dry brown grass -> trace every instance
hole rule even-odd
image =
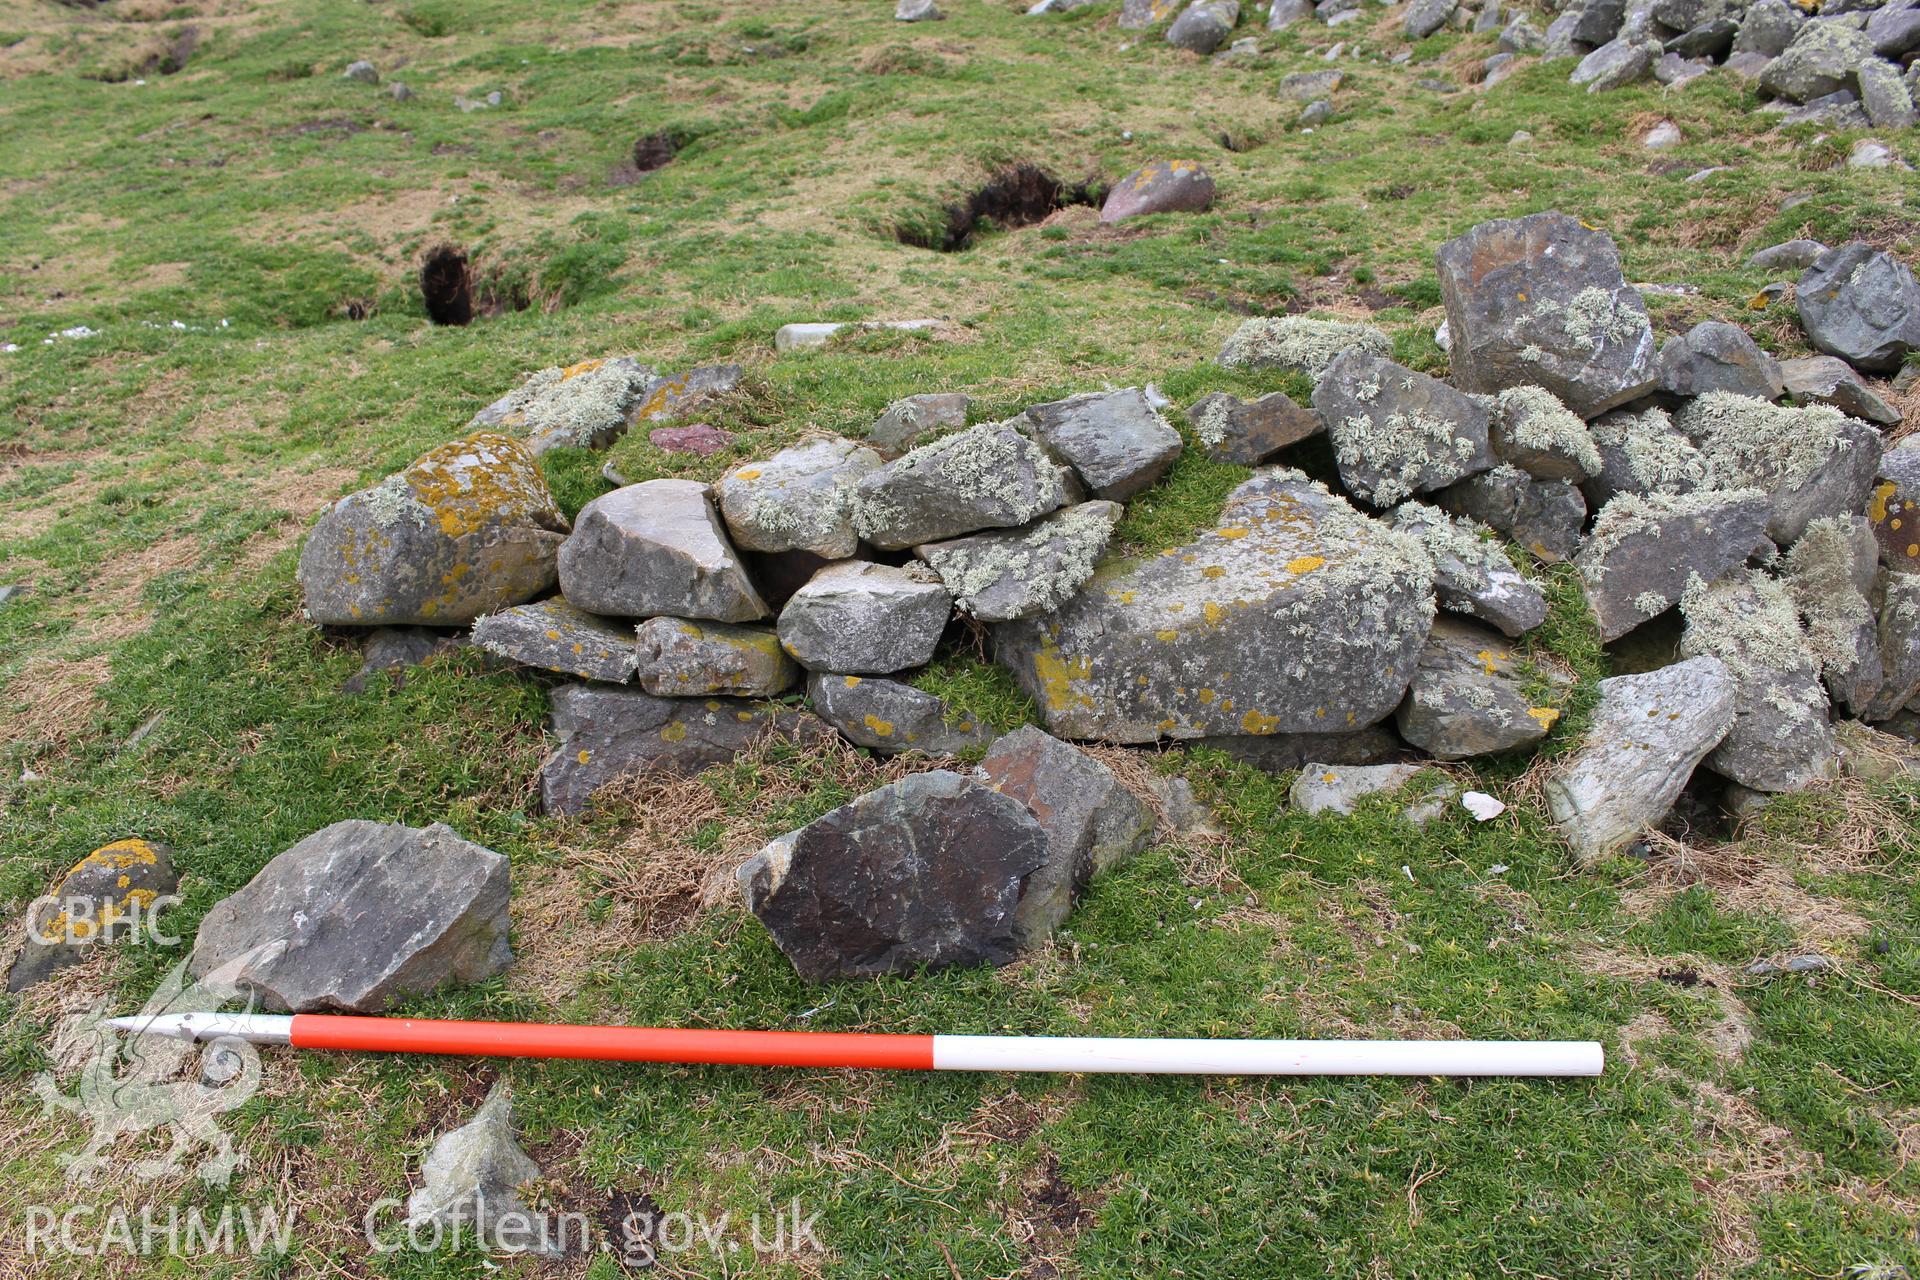
[[[98,691],[111,679],[110,661],[103,655],[75,661],[51,657],[32,657],[0,691],[0,703],[6,704],[7,715],[0,717],[0,744],[40,743],[56,751],[90,722],[99,708]]]

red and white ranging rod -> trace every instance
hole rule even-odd
[[[272,1015],[207,1012],[132,1016],[109,1020],[120,1030],[190,1041],[228,1039],[305,1049],[778,1067],[916,1070],[1311,1076],[1327,1075],[1593,1077],[1603,1072],[1604,1047],[1592,1041],[1399,1041],[1214,1039],[875,1034],[793,1031],[743,1031],[432,1020],[310,1014]]]

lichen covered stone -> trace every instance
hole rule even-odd
[[[1124,501],[1158,481],[1176,461],[1183,447],[1179,434],[1156,412],[1138,388],[1115,391],[1085,393],[1060,401],[1033,406],[1023,415],[1032,434],[1054,457],[1072,467],[1096,497],[1116,501]]]
[[[1324,424],[1317,413],[1299,405],[1283,392],[1274,392],[1251,401],[1242,401],[1228,393],[1214,392],[1203,397],[1188,409],[1188,418],[1197,440],[1209,457],[1216,461],[1245,466],[1257,466],[1283,449],[1324,430]]]
[[[711,503],[706,486],[691,480],[659,479],[628,486],[598,497],[581,509],[574,531],[558,554],[561,591],[571,603],[596,614],[641,617],[665,615],[748,623],[768,616],[769,610],[750,580]]]
[[[1490,438],[1494,453],[1503,462],[1516,466],[1538,479],[1580,482],[1601,469],[1600,454],[1584,420],[1542,387],[1524,386],[1500,391],[1490,411]]]
[[[321,625],[464,625],[481,614],[521,603],[550,589],[556,578],[556,555],[569,529],[532,454],[523,443],[498,433],[485,432],[435,448],[389,479],[336,501],[322,512],[303,549],[298,570],[309,619]]]
[[[633,631],[630,624],[617,623],[578,608],[559,597],[492,613],[477,620],[472,633],[473,643],[494,655],[522,665],[608,683],[624,683],[632,678],[636,662]]]
[[[1473,624],[1443,617],[1436,620],[1395,721],[1402,739],[1440,760],[1455,760],[1521,748],[1543,739],[1562,714],[1569,682],[1552,671],[1522,661],[1497,634]]]
[[[1711,392],[1689,401],[1675,416],[1675,425],[1697,445],[1718,488],[1757,488],[1771,495],[1767,534],[1784,547],[1797,539],[1813,519],[1859,511],[1867,500],[1883,451],[1878,431],[1825,406],[1786,407],[1726,392]]]
[[[1410,496],[1434,490],[1496,465],[1489,443],[1487,411],[1481,405],[1442,382],[1365,351],[1349,350],[1335,359],[1316,385],[1312,405],[1326,423],[1344,487],[1356,496],[1378,507],[1389,507]]]
[[[663,697],[706,697],[720,695],[754,698],[776,696],[791,687],[800,674],[770,628],[662,617],[639,624],[634,645],[636,679],[646,692]]]
[[[855,561],[826,566],[790,597],[779,616],[778,635],[784,650],[809,670],[848,674],[887,674],[922,666],[930,659],[951,616],[952,596],[925,566],[898,567]]]
[[[870,448],[842,439],[822,437],[782,450],[767,459],[734,466],[715,483],[712,490],[735,547],[765,553],[801,550],[830,559],[850,558],[858,549],[859,539],[852,522],[852,490],[861,478],[884,465],[879,454]]]
[[[853,526],[862,538],[883,549],[900,549],[987,529],[1020,526],[1065,504],[1068,495],[1058,467],[1039,445],[1005,422],[980,425],[917,448],[862,478],[855,489]]]
[[[1394,529],[1419,539],[1435,567],[1435,591],[1441,608],[1484,619],[1509,636],[1517,636],[1545,622],[1549,607],[1542,592],[1517,569],[1486,527],[1420,503],[1409,502],[1394,510],[1386,519]]]
[[[887,756],[915,751],[932,756],[946,756],[986,745],[994,736],[991,727],[953,711],[937,696],[900,681],[879,677],[814,673],[808,680],[809,705],[823,720],[854,744]]]
[[[1393,352],[1390,337],[1374,326],[1302,316],[1252,318],[1242,323],[1219,352],[1218,363],[1227,368],[1258,369],[1299,372],[1317,381],[1336,357],[1352,347],[1385,358]]]
[[[1711,583],[1745,563],[1766,541],[1765,523],[1770,506],[1767,495],[1750,489],[1730,491],[1702,490],[1688,495],[1616,496],[1599,513],[1590,537],[1574,560],[1603,639],[1609,643],[1677,604],[1692,579]]]
[[[1096,501],[1063,508],[1022,529],[981,533],[917,548],[915,552],[933,568],[962,611],[984,622],[1003,622],[1053,611],[1091,577],[1125,509],[1115,502]]]

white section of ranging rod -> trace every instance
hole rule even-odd
[[[237,1038],[254,1044],[286,1045],[291,1043],[292,1016],[211,1012],[139,1015],[107,1019],[108,1024],[118,1030],[188,1041],[202,1041]]]
[[[974,1036],[935,1034],[933,1052],[935,1070],[1169,1074],[1485,1076],[1588,1077],[1602,1074],[1605,1049],[1595,1041],[1418,1041],[1185,1039]]]

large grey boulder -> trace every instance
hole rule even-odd
[[[94,947],[134,937],[152,922],[179,886],[168,845],[131,837],[106,844],[71,866],[51,892],[29,904],[27,937],[8,972],[6,991],[19,992],[91,957]]]
[[[1280,97],[1304,103],[1325,100],[1345,83],[1345,72],[1335,68],[1321,70],[1293,72],[1281,77],[1277,87]],[[1294,317],[1279,317],[1263,322],[1270,324],[1284,324],[1293,320],[1305,320],[1309,326],[1328,326],[1342,324],[1337,322]],[[1357,325],[1343,325],[1347,329],[1360,330],[1370,327]],[[1388,349],[1383,347],[1380,354],[1386,354]],[[1328,353],[1328,359],[1338,351]],[[1299,326],[1291,326],[1297,331]]]
[[[1660,351],[1660,388],[1676,396],[1691,397],[1718,390],[1772,401],[1783,395],[1784,383],[1780,365],[1739,326],[1719,321],[1705,321],[1665,342]]]
[[[1372,796],[1388,794],[1402,790],[1422,770],[1418,765],[1398,763],[1363,766],[1343,766],[1314,761],[1305,764],[1289,790],[1289,804],[1309,816],[1328,814],[1351,816],[1362,801]]]
[[[1784,360],[1780,364],[1786,396],[1796,404],[1827,406],[1851,417],[1884,426],[1896,426],[1902,421],[1902,414],[1865,383],[1845,361],[1828,355]]]
[[[1890,3],[1875,9],[1870,15],[1864,30],[1871,41],[1875,52],[1885,58],[1897,58],[1902,54],[1920,49],[1920,6],[1894,4]]]
[[[1784,585],[1804,625],[1807,649],[1816,661],[1832,704],[1859,712],[1866,710],[1885,682],[1875,612],[1869,599],[1878,578],[1878,546],[1867,518],[1858,515],[1815,520],[1787,553]]]
[[[1414,494],[1429,492],[1496,465],[1489,442],[1487,409],[1449,385],[1362,350],[1348,350],[1333,361],[1314,389],[1313,407],[1327,425],[1344,488],[1377,507],[1389,507]]]
[[[1601,468],[1599,452],[1585,422],[1543,387],[1521,386],[1500,392],[1490,409],[1490,440],[1495,456],[1502,462],[1518,467],[1538,480],[1581,482]]]
[[[1692,578],[1711,583],[1742,564],[1766,542],[1765,524],[1771,507],[1766,495],[1756,490],[1702,490],[1684,495],[1617,495],[1599,512],[1590,538],[1574,560],[1602,638],[1611,642],[1675,605]]]
[[[519,428],[526,432],[530,449],[537,455],[562,447],[605,449],[629,429],[629,414],[658,380],[655,371],[628,357],[587,360],[567,367],[552,366],[534,373],[519,387],[479,411],[470,422],[470,427]]]
[[[863,478],[855,489],[854,526],[859,535],[879,548],[900,549],[987,529],[1020,526],[1065,504],[1068,495],[1059,468],[1040,446],[1006,422],[980,425],[917,448]]]
[[[1565,678],[1521,660],[1498,634],[1477,625],[1442,617],[1436,621],[1395,721],[1402,739],[1441,760],[1455,760],[1515,749],[1541,740],[1561,715],[1567,687]]]
[[[1595,47],[1605,44],[1620,35],[1627,16],[1628,8],[1627,0],[1578,0],[1566,6],[1566,11],[1576,17],[1571,36],[1576,45]]]
[[[1455,0],[1412,0],[1403,19],[1403,34],[1407,39],[1416,41],[1421,40],[1441,29],[1452,15],[1456,7]]]
[[[1820,256],[1828,251],[1828,246],[1817,240],[1797,238],[1769,246],[1757,251],[1748,258],[1746,265],[1750,268],[1772,272],[1788,270],[1800,272],[1811,266]]]
[[[896,458],[941,432],[965,427],[971,400],[964,392],[920,394],[906,397],[889,405],[868,429],[868,444],[888,460]]]
[[[1862,109],[1873,126],[1880,129],[1905,129],[1914,126],[1916,116],[1914,100],[1906,82],[1897,67],[1876,57],[1867,59],[1858,65],[1855,72]]]
[[[1173,46],[1203,55],[1211,53],[1225,41],[1237,23],[1240,12],[1239,0],[1195,0],[1173,21],[1166,34],[1166,41]]]
[[[1812,519],[1858,511],[1864,506],[1882,456],[1879,432],[1833,409],[1817,406],[1790,408],[1725,392],[1712,392],[1688,402],[1675,417],[1675,425],[1696,443],[1719,487],[1758,489],[1771,495],[1767,534],[1784,547],[1797,540]]]
[[[1116,502],[1096,501],[1063,508],[1022,529],[985,532],[958,539],[921,546],[915,551],[938,575],[960,610],[983,622],[1004,622],[1053,611],[1091,577],[1125,509]]]
[[[991,728],[963,716],[955,716],[943,699],[902,682],[884,678],[814,673],[808,680],[809,704],[822,719],[854,744],[887,756],[915,750],[930,756],[948,756],[988,744],[994,736]]]
[[[768,616],[769,610],[748,577],[713,508],[706,485],[685,479],[656,479],[621,488],[589,502],[580,511],[572,534],[558,552],[560,588],[569,602],[596,614],[645,617],[663,615],[746,623]]]
[[[1739,32],[1733,44],[1733,55],[1758,55],[1771,59],[1784,53],[1806,23],[1805,15],[1786,0],[1756,0],[1747,9],[1741,20]]]
[[[1014,917],[1016,943],[1025,950],[1041,944],[1064,922],[1076,898],[1094,875],[1140,852],[1153,832],[1153,811],[1124,788],[1109,768],[1083,751],[1030,726],[995,740],[973,774],[974,779],[1020,802],[1031,813],[1046,837],[1046,861],[1027,878]]]
[[[210,909],[202,921],[187,970],[196,978],[231,964],[237,986],[256,995],[271,1010],[380,1013],[404,997],[494,976],[511,962],[508,934],[509,869],[507,860],[437,823],[424,829],[350,819],[321,829],[275,857],[247,885]]]
[[[995,629],[996,656],[1039,703],[1049,730],[1061,737],[1128,742],[1363,728],[1385,717],[1399,701],[1431,622],[1433,565],[1417,542],[1365,517],[1298,473],[1276,470],[1254,477],[1230,493],[1216,527],[1185,547],[1105,566],[1053,615],[1005,624]]]
[[[776,696],[789,688],[798,677],[798,670],[771,629],[658,616],[639,625],[632,647],[637,681],[650,694],[665,697],[706,697],[725,695],[751,698]]]
[[[1920,343],[1920,286],[1909,269],[1892,255],[1857,241],[1827,251],[1802,275],[1795,290],[1801,323],[1814,347],[1869,372],[1892,372]]]
[[[321,513],[303,549],[297,573],[310,621],[323,625],[463,625],[482,614],[535,598],[554,585],[556,555],[569,529],[534,458],[523,443],[496,433],[484,432],[434,448],[388,480],[335,501]]]
[[[931,657],[952,613],[952,596],[925,567],[904,568],[854,561],[825,566],[787,601],[778,621],[779,642],[807,670],[851,674],[886,674],[924,665]]]
[[[1753,790],[1772,793],[1796,791],[1837,772],[1828,700],[1818,667],[1786,587],[1765,575],[1749,571],[1709,583],[1696,583],[1684,593],[1680,607],[1685,626],[1680,648],[1681,658],[1712,657],[1722,661],[1735,684],[1735,715],[1728,732],[1705,761],[1715,772]]]
[[[1439,509],[1411,501],[1395,509],[1386,519],[1392,527],[1419,540],[1435,566],[1434,585],[1439,607],[1483,619],[1510,636],[1517,636],[1545,622],[1549,607],[1541,590],[1516,569],[1502,547],[1488,536],[1491,530],[1470,520],[1453,518]]]
[[[1659,42],[1640,36],[1623,35],[1600,46],[1585,56],[1570,75],[1570,84],[1585,85],[1589,93],[1606,92],[1646,78],[1650,75],[1655,60],[1663,52]]]
[[[1314,7],[1308,0],[1273,0],[1268,12],[1267,29],[1276,31],[1282,30],[1296,22],[1310,16],[1315,12]]]
[[[1298,372],[1317,382],[1336,357],[1352,347],[1383,358],[1392,354],[1392,342],[1384,332],[1370,325],[1300,316],[1251,318],[1243,322],[1223,346],[1216,361],[1223,367]]]
[[[1590,503],[1597,509],[1622,492],[1645,497],[1655,494],[1680,495],[1711,486],[1711,470],[1705,457],[1665,410],[1656,407],[1639,411],[1617,410],[1602,416],[1589,426],[1600,455],[1602,465],[1582,487]]]
[[[1640,294],[1625,282],[1612,238],[1556,211],[1521,218],[1484,223],[1442,246],[1436,256],[1451,342],[1450,357],[1455,383],[1464,391],[1496,393],[1516,385],[1540,385],[1586,419],[1652,391],[1658,380],[1658,361],[1652,329]]]
[[[1538,559],[1550,562],[1570,561],[1581,544],[1588,508],[1580,490],[1568,482],[1537,480],[1515,466],[1502,465],[1443,489],[1433,496],[1435,503],[1452,514],[1484,524],[1521,545]]]
[[[1131,388],[1118,391],[1085,393],[1060,401],[1033,406],[1024,413],[1032,434],[1054,457],[1072,467],[1096,497],[1123,502],[1161,479],[1183,450],[1180,436],[1153,408],[1139,389]]]
[[[1014,918],[1024,880],[1047,862],[1047,836],[1024,804],[949,771],[920,773],[875,790],[772,842],[735,872],[747,905],[803,978],[812,981],[913,973],[923,969],[1008,963],[1018,952]]]
[[[1202,212],[1211,206],[1216,190],[1214,179],[1204,167],[1191,160],[1155,160],[1121,179],[1109,192],[1100,212],[1100,221],[1107,223],[1150,214],[1176,212]],[[1200,0],[1189,13],[1202,8],[1210,0]]]
[[[579,679],[618,683],[628,682],[634,674],[636,658],[632,627],[591,614],[558,597],[491,613],[477,620],[471,633],[473,643],[490,654],[521,665],[571,675]]]
[[[545,1229],[550,1215],[536,1213],[522,1198],[520,1188],[543,1177],[541,1167],[521,1148],[514,1131],[510,1088],[503,1077],[496,1083],[471,1121],[438,1137],[422,1164],[420,1185],[407,1197],[407,1228],[424,1233],[422,1238],[436,1238],[428,1229],[482,1242],[486,1247],[508,1253],[533,1253],[555,1258],[564,1255],[564,1239]]]
[[[1702,759],[1725,737],[1733,722],[1737,685],[1719,658],[1698,657],[1644,674],[1613,677],[1600,681],[1600,699],[1584,744],[1554,771],[1545,788],[1550,812],[1581,863],[1593,863],[1662,820]]]
[[[666,699],[632,688],[584,684],[559,687],[551,694],[551,724],[559,744],[540,769],[538,783],[543,811],[558,816],[584,811],[594,793],[615,782],[646,775],[674,778],[694,775],[713,765],[727,762],[776,734],[802,741],[823,741],[828,731],[814,715],[736,699]]]
[[[852,525],[852,491],[859,480],[884,464],[878,452],[844,439],[820,438],[784,449],[767,459],[734,467],[714,483],[712,491],[735,547],[757,552],[803,551],[829,559],[846,559],[858,550],[859,538]]]
[[[1863,62],[1874,59],[1873,42],[1865,33],[1837,22],[1811,21],[1801,25],[1790,43],[1766,68],[1759,80],[1761,91],[1803,103],[1848,87]]]
[[[1276,392],[1245,402],[1225,392],[1214,392],[1198,400],[1186,411],[1196,438],[1209,457],[1216,461],[1255,467],[1287,447],[1325,430],[1318,413],[1297,404],[1283,392]]]

